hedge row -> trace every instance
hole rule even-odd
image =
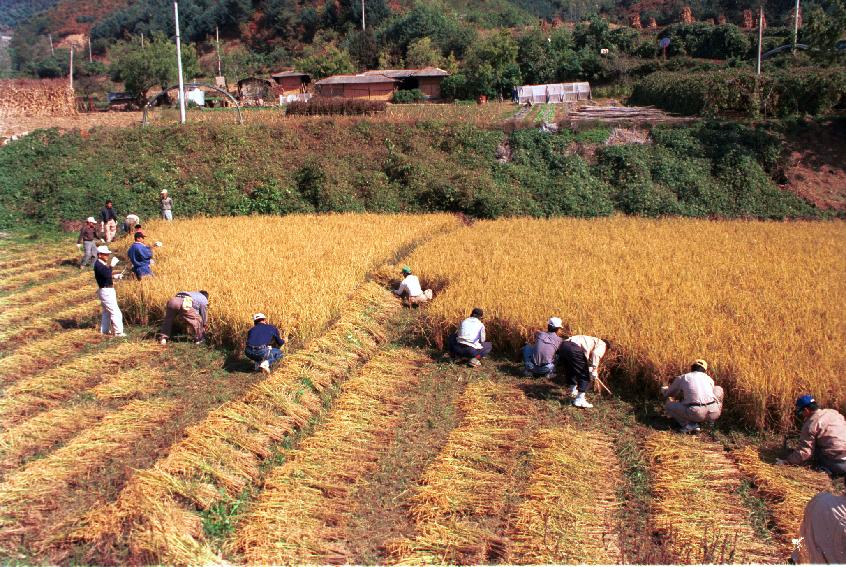
[[[315,97],[306,102],[297,101],[289,103],[286,107],[286,114],[291,115],[369,115],[385,111],[387,106],[385,101],[375,101],[337,97]]]
[[[553,135],[529,128],[508,133],[468,125],[425,123],[409,126],[366,120],[343,126],[329,119],[297,125],[204,125],[92,131],[86,139],[77,134],[42,130],[0,149],[0,227],[22,219],[44,223],[84,218],[96,212],[109,197],[120,213],[136,212],[144,218],[157,214],[159,191],[169,189],[177,216],[265,214],[346,211],[399,212],[452,211],[484,218],[514,215],[599,217],[618,211],[630,214],[776,218],[817,216],[818,210],[773,183],[784,147],[781,138],[767,131],[729,123],[702,123],[680,127],[653,128],[654,145],[603,146],[610,130],[599,127],[579,133],[564,129]],[[599,143],[593,164],[574,153],[573,149]],[[503,163],[496,159],[506,145],[511,159]]]
[[[715,70],[697,73],[657,72],[640,79],[635,85],[629,102],[638,105],[654,105],[672,112],[688,115],[717,115],[731,113],[738,113],[748,116],[764,116],[821,115],[846,102],[846,68],[798,68],[757,75],[753,71],[744,69]]]

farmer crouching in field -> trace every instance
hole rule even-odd
[[[477,367],[481,365],[481,359],[489,354],[492,349],[492,342],[486,342],[486,335],[485,326],[482,322],[484,315],[482,308],[473,308],[470,317],[462,321],[457,332],[449,336],[447,343],[450,354],[460,359],[469,359],[470,366]]]
[[[798,564],[846,564],[846,496],[841,496],[828,492],[821,492],[808,502],[804,511],[800,532],[800,538],[792,555],[793,563]]]
[[[137,232],[137,227],[140,226],[140,220],[139,216],[133,213],[126,216],[122,228],[125,233],[132,233]]]
[[[562,320],[557,317],[553,317],[548,320],[547,332],[536,332],[534,345],[526,344],[522,350],[524,365],[524,377],[539,377],[544,376],[555,379],[555,367],[559,354],[559,350],[563,342],[563,327]]]
[[[283,346],[285,342],[280,336],[278,328],[266,322],[267,317],[262,313],[257,313],[253,316],[254,326],[248,331],[244,354],[251,360],[255,362],[255,370],[260,370],[265,373],[270,373],[272,366],[284,357],[279,347]]]
[[[82,269],[90,263],[93,267],[97,260],[97,250],[96,241],[98,237],[96,223],[94,217],[88,217],[85,223],[80,230],[77,243],[77,247],[83,249],[83,256],[79,268]]]
[[[113,277],[113,264],[109,262],[110,250],[106,245],[97,247],[97,260],[94,265],[94,273],[98,288],[98,298],[101,303],[102,311],[100,333],[105,334],[113,333],[117,337],[124,337],[123,317],[117,302],[113,279],[120,279],[120,274]]]
[[[672,398],[676,401],[668,401],[664,407],[666,414],[677,421],[683,433],[694,433],[700,431],[700,423],[707,422],[713,423],[720,417],[722,409],[724,392],[722,387],[715,385],[713,379],[706,373],[708,366],[706,361],[699,359],[692,364],[689,372],[676,378],[671,385],[662,387],[661,393],[664,398]]]
[[[601,359],[610,348],[610,342],[594,337],[583,335],[576,335],[568,338],[561,346],[559,350],[559,361],[565,372],[566,380],[565,384],[571,388],[570,397],[574,399],[573,405],[580,408],[589,409],[594,406],[586,400],[586,394],[593,380],[598,380],[598,369]]]
[[[205,329],[207,322],[207,312],[209,304],[209,293],[203,290],[189,292],[183,291],[178,293],[168,301],[164,319],[160,328],[160,344],[165,345],[172,334],[174,323],[178,321],[190,329],[193,334],[195,344],[202,344],[205,339]]]
[[[798,465],[810,461],[833,477],[846,476],[846,418],[834,409],[821,409],[812,395],[803,395],[796,400],[796,415],[803,420],[799,443],[797,449],[784,460],[777,460],[778,464]]]
[[[410,306],[416,306],[427,302],[432,299],[432,290],[428,289],[423,291],[419,279],[416,275],[412,274],[412,269],[408,266],[403,266],[402,270],[402,274],[404,278],[400,284],[398,289],[392,292],[402,298],[405,303]]]
[[[103,238],[107,243],[111,243],[117,232],[117,213],[111,200],[107,200],[103,209],[101,210],[100,215],[101,233],[103,234]]]
[[[132,270],[138,280],[153,275],[150,264],[153,257],[153,250],[144,243],[145,238],[143,232],[136,232],[134,236],[134,242],[128,250],[127,255],[132,265]]]

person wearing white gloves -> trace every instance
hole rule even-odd
[[[118,305],[114,285],[114,279],[121,279],[121,275],[113,276],[113,268],[118,262],[117,258],[110,260],[111,250],[104,245],[97,248],[97,260],[94,265],[94,273],[98,288],[97,296],[101,303],[102,309],[100,332],[104,334],[113,334],[117,337],[125,337],[122,313]]]

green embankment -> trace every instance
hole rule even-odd
[[[42,130],[0,149],[0,226],[8,226],[23,219],[42,224],[84,218],[96,212],[109,197],[120,213],[136,212],[144,218],[156,215],[159,190],[168,189],[174,198],[176,215],[228,215],[344,211],[456,211],[480,218],[513,215],[550,216],[600,216],[618,211],[630,214],[778,218],[819,216],[819,211],[775,184],[784,148],[782,137],[766,130],[730,123],[703,122],[685,126],[652,128],[653,144],[604,146],[609,133],[607,127],[547,134],[531,128],[506,132],[501,129],[442,123],[393,124],[372,120],[323,120],[251,126],[201,125],[95,130],[85,135]]]

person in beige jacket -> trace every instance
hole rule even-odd
[[[796,400],[796,409],[797,417],[804,419],[797,448],[784,460],[777,460],[778,464],[798,465],[810,461],[833,477],[846,476],[846,418],[834,409],[821,409],[812,395],[803,395]]]
[[[794,563],[803,564],[846,564],[846,496],[840,496],[827,492],[822,492],[814,497],[806,506],[800,530],[800,538],[792,556]]]
[[[669,401],[664,405],[665,412],[668,416],[675,419],[684,433],[694,433],[700,430],[700,423],[716,421],[721,416],[724,392],[722,387],[715,385],[714,381],[707,373],[708,364],[704,359],[698,359],[693,363],[689,372],[676,378],[670,385],[662,388],[661,393],[664,398],[673,398],[674,401]]]

